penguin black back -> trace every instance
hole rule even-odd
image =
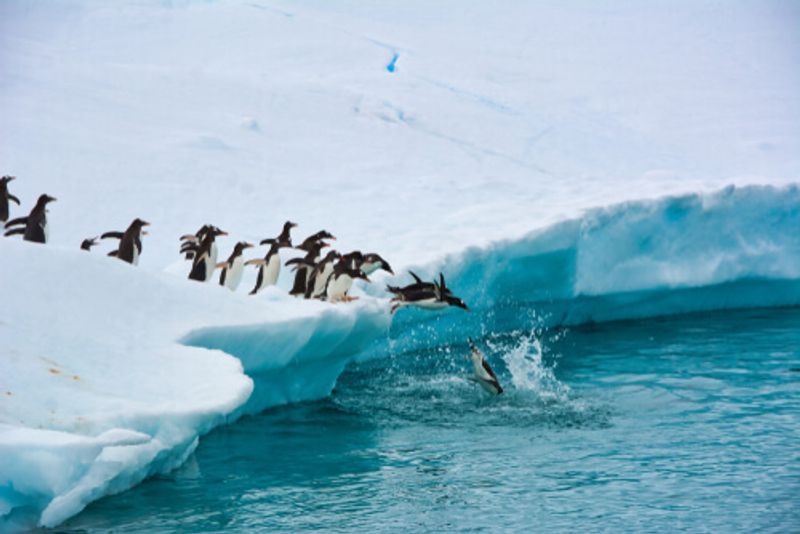
[[[9,210],[9,203],[14,201],[19,207],[20,203],[19,199],[8,191],[8,183],[14,180],[15,176],[4,176],[0,178],[0,223],[4,223],[8,220],[10,211]]]

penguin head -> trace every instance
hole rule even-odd
[[[443,300],[451,306],[458,307],[465,310],[465,311],[469,311],[469,309],[462,299],[451,295],[446,295]]]
[[[287,232],[293,228],[298,226],[297,223],[292,222],[287,220],[284,224],[283,229],[284,232]]]
[[[11,181],[15,180],[16,178],[15,176],[7,175],[6,176],[2,176],[0,179],[0,183],[5,184],[9,183]]]
[[[44,208],[48,203],[58,200],[54,197],[52,197],[46,194],[41,194],[37,201],[37,207]]]
[[[252,248],[254,245],[248,242],[242,241],[240,241],[235,245],[234,250],[234,254],[236,255],[240,255],[244,250],[248,248]]]
[[[213,236],[216,237],[222,236],[226,236],[229,234],[228,233],[215,226],[211,225],[211,227],[208,233]]]
[[[395,275],[391,267],[388,262],[376,253],[369,253],[363,256],[364,263],[365,262],[374,264],[378,264],[380,269],[382,269],[393,275]]]

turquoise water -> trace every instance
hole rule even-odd
[[[800,530],[800,309],[777,309],[686,316],[677,318],[606,324],[564,330],[503,332],[486,336],[479,341],[508,392],[493,398],[467,379],[470,372],[466,345],[441,346],[407,353],[389,353],[347,369],[332,396],[322,401],[276,408],[205,435],[193,457],[180,470],[150,480],[125,493],[98,501],[59,529],[86,532],[328,531],[411,532],[652,531],[731,532]]]

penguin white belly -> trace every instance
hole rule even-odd
[[[234,259],[232,266],[227,268],[224,285],[232,291],[235,291],[238,287],[242,277],[244,264],[244,260],[240,255]]]
[[[261,287],[271,286],[276,284],[279,277],[281,262],[279,254],[275,253],[270,259],[268,263],[265,267],[264,280]]]
[[[433,298],[409,302],[408,304],[424,309],[429,310],[440,310],[448,307],[447,302],[437,300]]]
[[[49,240],[49,228],[46,218],[42,223],[42,228],[46,244]]]
[[[209,252],[205,265],[206,271],[206,276],[205,281],[208,282],[212,279],[217,263],[217,247],[216,243],[212,243]]]
[[[320,295],[324,294],[327,282],[331,275],[333,271],[333,262],[328,262],[324,268],[321,274],[318,274],[315,280],[315,284],[311,296],[312,298]]]
[[[134,246],[133,247],[132,265],[138,265],[139,255],[139,251],[138,247]]]
[[[346,294],[352,286],[353,280],[349,275],[342,275],[333,279],[332,279],[328,285],[327,297],[329,302],[337,302],[343,299]]]
[[[472,359],[475,378],[481,387],[488,392],[495,394],[501,393],[502,389],[496,380],[488,372],[484,366],[483,358],[477,358],[473,356]]]
[[[361,267],[362,271],[368,276],[370,275],[382,267],[382,262],[364,262]]]

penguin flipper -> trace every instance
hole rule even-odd
[[[17,228],[9,230],[5,232],[4,236],[23,235],[25,232],[25,227],[20,227],[22,228]]]
[[[413,277],[416,283],[423,283],[422,279],[412,271],[408,270],[409,274]]]
[[[21,205],[20,201],[17,197],[12,194],[9,193],[8,196],[8,200],[15,202],[18,206]]]
[[[23,217],[16,218],[6,222],[5,227],[7,228],[11,226],[20,225],[26,225],[28,220],[27,216]]]
[[[109,238],[122,239],[123,235],[123,232],[113,231],[109,232],[107,232],[102,234],[100,237],[103,239]]]

